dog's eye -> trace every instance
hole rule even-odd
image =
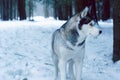
[[[91,26],[94,26],[94,24],[92,23],[88,24]]]
[[[88,24],[91,26],[94,26],[95,24],[96,23],[92,21]]]

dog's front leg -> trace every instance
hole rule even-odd
[[[83,63],[83,60],[79,61],[81,60],[76,60],[75,63],[75,68],[76,80],[82,80],[81,76]]]
[[[58,61],[56,59],[55,64],[55,79],[53,80],[57,80],[58,76]]]
[[[59,59],[59,65],[60,75],[60,79],[62,80],[66,80],[66,64],[65,66],[66,62],[65,61],[61,59],[60,61]]]
[[[74,61],[72,60],[70,60],[69,64],[69,68],[70,80],[75,80],[74,71],[74,66],[73,68]]]

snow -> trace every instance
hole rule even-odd
[[[51,37],[53,32],[66,22],[67,21],[63,21],[55,20],[52,18],[48,18],[46,19],[42,17],[34,17],[35,21],[0,21],[0,80],[53,80],[54,78],[54,66],[51,57]],[[111,80],[120,80],[120,61],[116,63],[112,63],[113,39],[113,25],[112,20],[109,20],[109,21],[102,22],[104,21],[99,21],[99,25],[101,28],[103,32],[100,36],[96,38],[88,37],[86,43],[86,52],[85,56],[83,69],[82,80],[106,80],[104,79]]]

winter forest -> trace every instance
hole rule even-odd
[[[120,25],[120,0],[0,0],[0,72],[0,80],[53,80],[55,71],[54,72],[54,67],[53,63],[51,59],[51,40],[52,34],[55,30],[59,28],[68,20],[74,15],[78,13],[83,10],[86,6],[88,6],[90,10],[90,14],[91,18],[97,22],[98,26],[102,31],[103,33],[96,39],[89,37],[88,38],[86,42],[86,51],[82,74],[82,80],[106,80],[104,79],[113,80],[120,80]],[[69,76],[68,75],[67,80],[69,80]]]
[[[68,19],[73,15],[79,12],[86,6],[91,6],[92,9],[91,14],[93,17],[99,20],[102,19],[102,20],[106,20],[110,18],[112,18],[112,12],[113,4],[113,0],[0,0],[0,15],[1,20],[9,20],[18,19],[19,16],[20,20],[33,17],[35,12],[36,6],[42,5],[40,4],[41,2],[44,7],[44,14],[45,12],[44,16],[47,17],[51,16],[49,14],[50,9],[52,11],[52,15],[55,19],[66,20]],[[39,11],[39,12],[43,13],[40,11]],[[38,3],[37,5],[35,4]]]

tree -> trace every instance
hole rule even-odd
[[[53,4],[54,14],[54,18],[57,19],[58,15],[57,11],[58,13],[57,8],[57,0],[53,0]]]
[[[113,48],[113,61],[115,62],[119,60],[120,60],[120,0],[114,0],[113,11],[113,22],[114,26],[113,29],[114,33],[113,31],[114,35],[114,39],[113,37],[114,40],[113,45],[114,43]]]
[[[82,10],[87,6],[89,7],[89,13],[88,16],[89,14],[89,18],[90,16],[92,20],[93,18],[96,22],[97,20],[96,9],[95,0],[74,0],[75,2],[75,13],[78,13]]]
[[[97,17],[96,10],[95,0],[90,0],[86,1],[89,2],[85,4],[87,4],[88,7],[89,5],[90,10],[89,13],[89,17],[90,15],[91,19],[95,20],[97,22],[98,21]]]
[[[103,9],[102,20],[106,20],[110,18],[110,0],[103,0]]]
[[[68,0],[67,5],[68,16],[69,18],[72,17],[72,0]]]
[[[18,1],[19,0],[12,0],[12,13],[13,17],[12,15],[13,19],[17,19],[18,21],[18,3],[17,5]]]
[[[17,15],[16,15],[18,10],[16,7],[17,5],[17,0],[0,0],[0,16],[1,20],[11,20],[16,18],[14,17],[17,17]],[[16,13],[15,14],[15,12],[16,12]]]
[[[26,4],[26,2],[25,4],[26,0],[18,0],[18,11],[20,19],[21,20],[27,19],[26,18],[26,12],[25,8]]]
[[[0,17],[2,20],[3,15],[2,17],[3,13],[3,0],[0,0]]]
[[[87,0],[74,0],[75,6],[75,13],[79,13],[82,9],[84,9],[87,4]]]
[[[53,0],[54,16],[54,17],[56,20],[58,16],[58,19],[62,20],[66,20],[72,16],[72,0]]]
[[[58,18],[61,20],[67,20],[68,18],[68,10],[67,10],[69,6],[68,7],[69,3],[68,5],[68,0],[63,0],[58,3],[60,3],[58,7]]]
[[[45,0],[43,1],[44,7],[45,16],[46,18],[49,17],[49,7],[50,1],[49,0]]]
[[[34,1],[36,0],[27,0],[26,3],[26,12],[27,16],[31,22],[33,20],[33,16],[34,6],[35,8]]]
[[[8,20],[9,19],[8,14],[9,14],[8,11],[9,6],[8,5],[8,0],[2,0],[2,4],[1,2],[2,6],[2,20]]]
[[[12,0],[8,0],[10,1],[9,4],[9,19],[12,20],[13,19],[12,14],[12,6],[13,8],[12,4]]]

